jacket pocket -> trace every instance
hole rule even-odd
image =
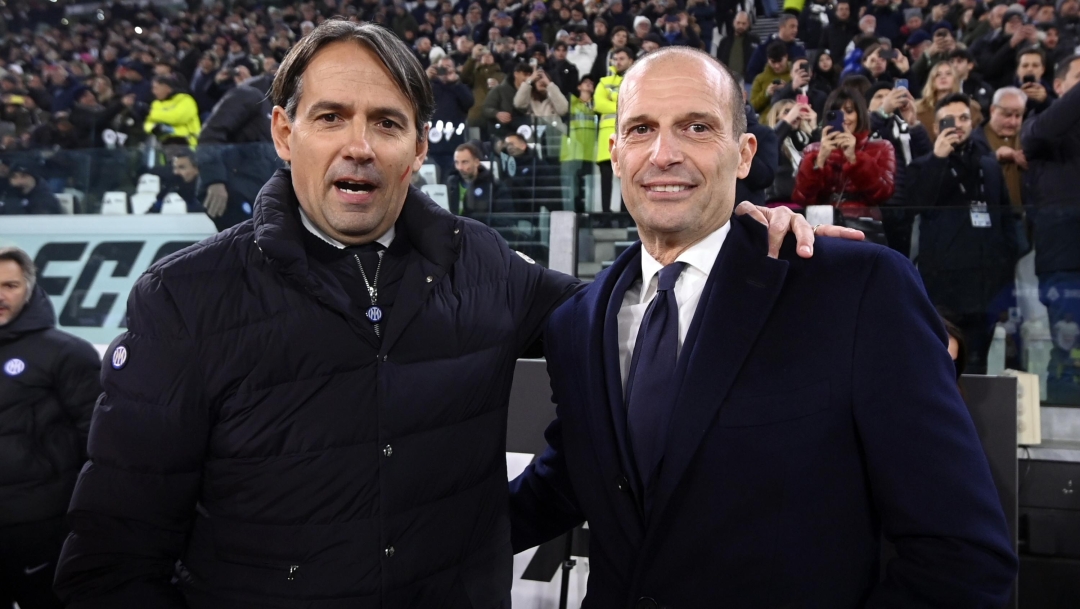
[[[748,427],[774,424],[813,415],[829,408],[830,395],[828,381],[822,381],[814,384],[783,392],[760,395],[733,394],[728,397],[721,409],[718,423],[719,427]]]

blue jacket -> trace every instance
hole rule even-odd
[[[820,239],[811,260],[797,258],[790,237],[777,260],[767,257],[767,229],[738,217],[707,281],[676,372],[682,378],[672,413],[660,479],[647,517],[642,514],[626,445],[615,317],[633,265],[640,265],[640,245],[629,248],[613,266],[551,315],[545,339],[557,417],[546,432],[549,449],[511,484],[511,525],[515,552],[540,543],[587,519],[590,529],[590,572],[584,609],[630,608],[644,596],[656,600],[638,605],[680,608],[725,607],[989,607],[1006,603],[1018,567],[999,500],[977,433],[957,388],[945,331],[910,262],[891,250],[868,244]],[[881,533],[898,548],[884,581],[878,581]]]
[[[69,513],[72,530],[58,568],[56,586],[73,607],[111,609],[398,608],[411,607],[492,608],[508,603],[512,576],[505,459],[507,404],[516,358],[539,336],[544,318],[574,287],[575,279],[523,261],[490,227],[444,212],[419,191],[411,189],[397,223],[412,244],[381,341],[335,275],[308,258],[289,173],[282,169],[267,183],[256,202],[254,218],[158,262],[138,280],[128,302],[128,330],[113,343],[101,375],[105,392],[95,411],[89,442],[90,461],[82,470]],[[178,558],[183,566],[179,582],[170,584]],[[114,366],[120,345],[128,356]]]

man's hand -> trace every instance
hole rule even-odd
[[[959,143],[961,139],[960,132],[955,128],[949,128],[941,132],[936,139],[933,152],[935,156],[945,159],[955,150],[955,145]]]
[[[915,100],[911,93],[908,89],[902,88],[900,90],[901,103],[899,107],[900,114],[903,119],[908,125],[913,126],[919,124],[918,115],[915,106]]]
[[[1025,83],[1020,87],[1029,98],[1038,103],[1043,103],[1047,98],[1047,92],[1045,88],[1042,84],[1035,82]]]
[[[994,153],[999,163],[1004,164],[1014,162],[1014,157],[1016,150],[1007,146],[1002,146]]]
[[[225,184],[221,183],[216,183],[208,186],[207,193],[203,203],[205,209],[208,216],[212,218],[220,217],[224,212],[226,208],[228,200],[227,190]]]
[[[512,115],[508,112],[503,111],[496,114],[496,118],[500,123],[505,124],[512,122]]]
[[[767,96],[772,97],[777,89],[778,89],[783,85],[771,84],[767,86],[766,92]]]
[[[910,68],[909,62],[906,56],[902,52],[898,52],[896,58],[891,61],[897,69],[903,74],[908,72]]]
[[[791,84],[793,89],[800,89],[803,87],[808,85],[810,81],[809,73],[805,70],[796,70],[792,72],[792,79]]]
[[[816,228],[812,227],[803,216],[795,213],[787,207],[768,208],[754,205],[746,200],[735,208],[736,215],[749,215],[757,221],[767,226],[769,235],[769,257],[777,259],[784,239],[788,233],[794,233],[797,241],[797,254],[804,258],[812,258],[815,236],[834,237],[860,241],[864,239],[864,234],[860,231],[839,226],[821,225]]]
[[[1028,168],[1028,162],[1024,153],[1022,149],[1018,149],[1014,151],[1013,157],[1013,161],[1020,167],[1025,170],[1029,169]]]

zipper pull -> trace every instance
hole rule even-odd
[[[298,565],[290,565],[289,568],[287,581],[295,581],[295,573],[299,570],[300,566]]]

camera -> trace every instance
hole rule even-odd
[[[435,72],[437,76],[446,76],[447,74],[447,70],[445,67],[439,66],[435,68]]]
[[[1022,82],[1023,84],[1034,83],[1036,82],[1036,77],[1032,74],[1028,74],[1023,77]]]
[[[956,125],[955,118],[950,116],[943,118],[939,121],[939,133],[951,128],[955,128]]]

